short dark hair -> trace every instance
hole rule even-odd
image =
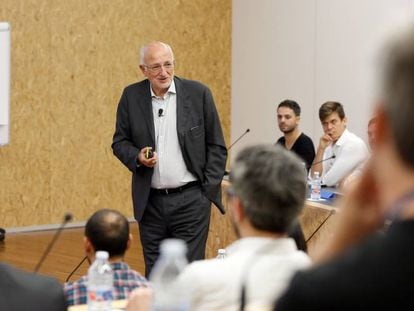
[[[85,228],[85,235],[90,241],[96,251],[107,251],[110,257],[124,255],[127,249],[129,237],[129,223],[125,216],[116,210],[108,209],[101,209],[94,213],[87,222]]]
[[[300,116],[301,112],[301,109],[298,103],[297,102],[292,100],[286,99],[279,104],[277,108],[278,109],[281,107],[286,107],[292,109],[295,115],[296,116]]]
[[[319,110],[319,118],[322,123],[328,116],[329,116],[333,113],[336,112],[341,120],[345,119],[345,114],[343,106],[341,103],[334,101],[328,101],[321,105],[321,106]]]
[[[239,197],[242,203],[244,212],[251,223],[256,229],[265,231],[281,233],[287,233],[303,207],[306,193],[306,174],[305,169],[298,156],[292,152],[285,149],[278,145],[255,145],[243,149],[236,157],[231,169],[230,178],[234,194]]]
[[[414,41],[414,24],[412,23],[401,32],[391,37],[385,48],[383,56],[383,61],[382,94],[384,106],[389,124],[390,124],[391,134],[395,142],[397,152],[404,163],[414,169],[414,154],[413,150],[414,140]]]

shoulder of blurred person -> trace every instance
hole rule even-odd
[[[39,310],[62,311],[67,309],[66,302],[62,286],[57,280],[53,278],[32,273],[25,272],[5,264],[0,263],[0,310],[15,311],[32,309],[30,310]]]
[[[413,118],[414,119],[413,93],[414,77],[414,24],[410,21],[409,27],[391,37],[385,47],[382,59],[382,85],[380,99],[375,108],[377,134],[375,144],[375,149],[358,180],[349,188],[341,200],[335,230],[317,259],[318,265],[309,270],[296,274],[284,295],[277,301],[275,309],[279,311],[304,309],[311,310],[405,310],[414,308],[414,286],[412,281],[414,256],[414,214],[414,154],[411,149],[414,144]]]
[[[181,281],[190,287],[192,310],[222,310],[232,306],[236,307],[240,304],[241,294],[241,287],[244,282],[247,289],[247,304],[259,306],[266,306],[271,305],[275,294],[283,292],[291,276],[298,270],[308,268],[312,262],[305,252],[298,250],[294,240],[288,237],[276,239],[249,237],[238,240],[227,248],[227,257],[223,259],[213,259],[193,262],[182,272]]]

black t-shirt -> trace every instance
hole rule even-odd
[[[312,164],[315,157],[315,150],[314,145],[310,137],[309,137],[303,133],[301,133],[301,134],[296,140],[291,149],[291,151],[292,151],[302,158],[305,162],[307,166],[307,168],[310,168]],[[285,143],[285,137],[283,136],[278,139],[277,144],[279,144],[286,148]]]

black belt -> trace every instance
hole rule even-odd
[[[201,182],[197,181],[192,181],[182,186],[175,188],[169,188],[161,189],[151,188],[151,192],[154,193],[165,195],[183,192],[185,190],[192,187],[199,186]]]

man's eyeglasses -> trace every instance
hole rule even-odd
[[[164,70],[169,70],[173,68],[174,66],[174,62],[166,62],[163,64],[156,64],[151,66],[143,65],[146,68],[151,72],[154,73],[158,73],[162,71],[162,68],[166,69]]]

